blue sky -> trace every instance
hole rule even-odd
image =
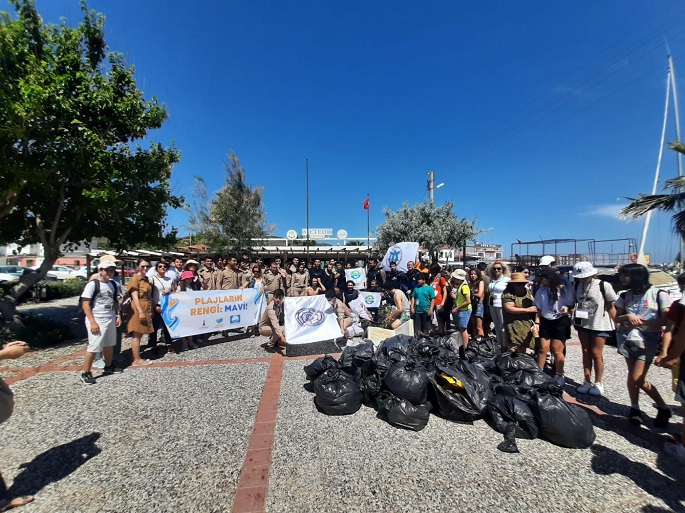
[[[211,192],[222,187],[226,154],[232,149],[240,158],[251,184],[263,186],[268,218],[278,236],[305,227],[305,159],[309,158],[311,227],[346,229],[351,237],[366,237],[366,214],[361,203],[370,193],[372,231],[383,219],[382,208],[426,201],[426,172],[431,171],[446,185],[434,193],[437,204],[453,199],[457,215],[476,219],[479,227],[489,229],[479,240],[504,245],[506,255],[515,239],[640,237],[642,224],[617,221],[614,215],[626,198],[651,189],[661,129],[667,68],[666,37],[676,63],[682,103],[685,98],[685,3],[676,1],[526,1],[440,2],[380,1],[370,2],[272,1],[192,2],[176,0],[91,0],[88,6],[106,14],[106,38],[111,50],[122,52],[135,67],[138,84],[148,97],[155,95],[168,106],[169,120],[150,138],[167,144],[174,141],[183,154],[171,177],[176,193],[191,197],[194,175],[203,175]],[[647,242],[647,249],[657,261],[672,258],[677,250],[666,214],[657,216]],[[78,0],[37,0],[38,8],[46,21],[77,23],[81,16]],[[666,151],[663,172],[668,177],[677,175],[675,154]],[[187,213],[171,211],[169,222],[187,233]],[[667,140],[675,140],[675,127],[671,120]]]

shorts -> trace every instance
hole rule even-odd
[[[476,317],[483,318],[484,316],[484,306],[483,302],[479,302],[473,314]]]
[[[470,318],[472,314],[472,309],[466,310],[461,310],[456,313],[454,317],[454,322],[458,329],[462,330],[467,329]]]
[[[436,317],[441,320],[445,322],[449,323],[451,319],[451,308],[447,307],[443,305],[438,311],[437,306],[436,308]]]
[[[87,317],[85,320],[86,329],[88,334],[88,341],[87,352],[92,353],[102,352],[104,347],[114,347],[116,344],[117,334],[116,321],[116,317],[113,316],[109,318],[94,318],[100,329],[99,334],[92,334],[90,327],[91,327],[89,319]]]
[[[541,339],[558,340],[565,342],[571,338],[571,320],[570,316],[562,316],[562,317],[552,320],[542,317],[540,319],[540,324],[539,335]]]
[[[576,331],[580,334],[581,333],[586,333],[593,337],[601,337],[607,339],[612,337],[612,333],[606,331],[598,330],[593,330],[585,328],[579,326],[575,326]]]
[[[431,328],[432,325],[431,318],[427,312],[423,313],[415,312],[413,318],[414,326],[414,330],[417,335],[420,332],[428,332]]]
[[[622,331],[617,331],[617,349],[618,353],[625,357],[644,361],[651,364],[656,356],[660,339],[660,333],[656,332],[641,332],[642,340],[628,340],[629,333]]]

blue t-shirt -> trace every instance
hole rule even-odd
[[[424,286],[417,288],[413,291],[412,295],[415,301],[414,309],[416,313],[428,313],[430,308],[431,300],[435,299],[437,294],[433,287],[428,285],[424,285]]]

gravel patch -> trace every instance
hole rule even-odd
[[[4,360],[0,361],[0,368],[33,367],[39,367],[50,363],[55,360],[72,354],[86,347],[86,341],[75,340],[52,347],[37,349],[19,358],[11,360]]]
[[[19,372],[1,371],[0,372],[0,378],[5,379],[9,379],[7,378],[13,377],[20,374]]]
[[[98,385],[86,386],[80,383],[77,373],[45,373],[18,383],[13,387],[17,398],[16,414],[0,428],[0,470],[10,483],[14,480],[17,493],[38,493],[36,502],[24,508],[27,513],[38,512],[222,512],[230,510],[268,367],[267,362],[236,365],[131,370],[122,374],[98,379]]]
[[[305,362],[285,362],[284,373],[267,503],[269,511],[471,511],[595,511],[637,509],[642,506],[679,510],[685,509],[685,497],[677,480],[685,469],[659,453],[657,448],[632,442],[619,433],[597,427],[597,443],[589,450],[575,450],[560,448],[541,440],[519,441],[520,454],[509,455],[499,452],[495,447],[503,438],[481,421],[471,425],[454,424],[432,415],[427,428],[417,433],[394,428],[377,418],[374,410],[365,407],[350,417],[329,417],[316,411],[312,395],[302,387],[306,381],[302,367]],[[569,353],[581,350],[570,346]]]

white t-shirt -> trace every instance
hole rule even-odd
[[[95,297],[92,308],[93,316],[96,318],[108,319],[116,316],[114,305],[116,297],[116,285],[107,281],[100,281],[100,288],[99,292]],[[88,301],[92,298],[95,290],[95,280],[91,280],[86,285],[81,295],[84,302]]]
[[[565,285],[561,287],[556,301],[552,302],[551,300],[549,287],[545,286],[540,287],[536,293],[534,300],[534,304],[540,312],[541,316],[549,320],[554,320],[562,317],[561,309],[565,306],[570,310],[575,305],[575,294],[572,286]]]
[[[634,296],[629,290],[622,294],[623,297],[619,296],[615,302],[616,309],[623,309],[627,314],[633,314],[645,320],[655,319],[661,310],[663,316],[664,310],[670,307],[672,300],[667,292],[652,286],[641,296]],[[641,326],[637,328],[644,332],[661,332],[660,326]],[[627,331],[621,326],[617,327],[621,331]]]
[[[159,305],[161,296],[163,291],[172,292],[173,285],[173,281],[170,277],[165,275],[163,278],[159,275],[155,274],[150,280],[153,286],[153,290],[152,297],[154,305]]]
[[[503,293],[506,288],[507,284],[510,280],[510,277],[503,276],[496,280],[491,280],[488,286],[488,292],[490,296],[491,300],[491,306],[499,308],[502,308],[502,302],[501,298]]]
[[[602,281],[598,279],[592,279],[587,285],[579,282],[573,284],[576,295],[577,306],[576,310],[586,311],[589,317],[583,318],[576,317],[575,321],[575,325],[587,329],[597,331],[610,331],[614,329],[614,324],[606,310],[606,306],[615,302],[618,297],[610,283]],[[604,288],[604,294],[602,294],[602,288]]]

